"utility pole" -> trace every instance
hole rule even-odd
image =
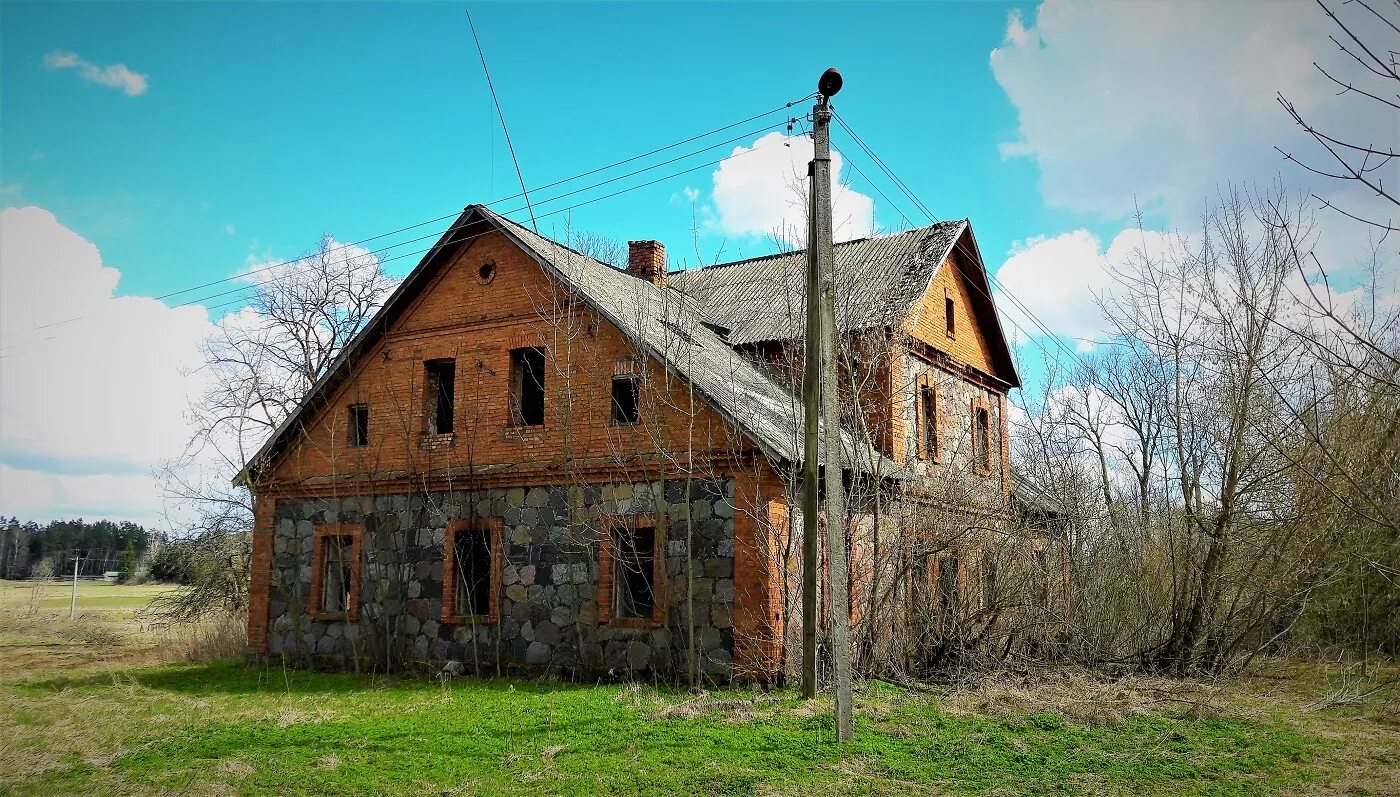
[[[809,199],[805,295],[806,301],[803,394],[804,420],[804,437],[802,489],[803,548],[802,674],[801,684],[802,698],[814,699],[817,692],[817,643],[819,575],[819,437],[821,362],[822,351],[821,262],[817,244],[817,182],[815,176],[817,162],[815,158],[809,165]],[[826,99],[820,96],[814,108],[814,140],[827,134],[817,120],[819,111],[825,109]]]
[[[70,621],[75,620],[76,614],[76,603],[78,584],[78,579],[79,565],[81,558],[75,550],[73,558],[73,576],[70,609]]]
[[[819,421],[824,415],[826,464],[825,477],[831,592],[831,625],[836,685],[837,741],[851,739],[851,673],[849,655],[849,597],[846,592],[845,512],[836,348],[835,299],[833,267],[830,154],[829,131],[831,115],[829,101],[842,87],[841,74],[833,68],[823,73],[818,84],[818,99],[812,110],[814,157],[809,167],[810,178],[806,284],[806,315],[803,394],[804,408],[803,531],[804,536],[803,609],[803,697],[816,696],[816,648],[819,578]]]
[[[825,428],[825,480],[830,607],[830,642],[835,680],[835,701],[837,741],[849,741],[852,735],[851,674],[849,635],[849,603],[845,531],[846,523],[843,476],[845,463],[841,437],[841,401],[839,395],[840,370],[837,355],[838,330],[835,317],[836,297],[832,232],[831,179],[829,134],[831,115],[828,99],[840,90],[843,80],[834,67],[823,74],[818,84],[819,100],[813,111],[814,148],[812,193],[815,236],[809,240],[809,252],[814,252],[821,281],[821,375],[823,424]]]

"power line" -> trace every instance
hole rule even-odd
[[[545,213],[538,214],[538,218],[545,218],[563,213],[659,183],[702,169],[714,166],[728,160],[750,154],[757,150],[750,149],[703,163],[647,181]],[[251,291],[268,284],[275,282],[277,278],[275,276],[269,279],[197,299],[190,300],[184,303],[172,306],[172,309],[198,304],[211,299]],[[544,202],[551,202],[557,199],[621,179],[648,171],[666,163],[689,156],[689,155],[639,170],[623,177],[606,180],[583,189],[568,192],[549,199]],[[434,247],[430,246],[425,248],[398,254],[379,260],[381,266],[385,263],[404,258],[423,254],[431,251]],[[245,302],[250,296],[242,296],[231,301],[205,308],[210,311]],[[455,238],[444,243],[453,246],[491,233],[487,232],[461,238]],[[432,237],[441,237],[449,234],[459,228],[456,224],[440,235],[421,236],[411,240],[421,240]],[[296,264],[296,260],[289,263],[279,263],[260,270],[265,271],[272,268]],[[502,212],[501,215],[506,216],[512,213],[517,213],[525,208],[521,207],[508,211]],[[408,240],[377,251],[386,251],[391,248],[412,242]],[[12,354],[0,355],[1,360],[15,355]],[[213,284],[228,280],[221,280]]]
[[[537,191],[558,186],[630,163],[700,140],[788,109],[814,95],[810,94],[765,111],[651,150],[600,166],[535,187]],[[240,280],[284,266],[293,261],[284,261],[159,295],[151,298],[159,301],[228,282]],[[461,211],[457,211],[407,225],[396,229],[340,245],[327,250],[327,254],[340,251],[458,216]],[[762,128],[657,164],[649,168],[656,168],[747,137],[777,127],[780,123]],[[23,334],[88,319],[88,314],[38,325],[29,330],[0,333],[0,337]],[[552,198],[546,202],[647,171],[643,169]],[[523,192],[499,198],[483,204],[489,206],[523,197]],[[396,245],[400,245],[432,236],[422,236]],[[197,303],[184,302],[179,307]]]
[[[748,150],[696,165],[654,179],[545,213],[538,214],[538,218],[546,218],[665,181],[702,169],[711,167],[754,151]],[[690,156],[675,159],[614,178],[544,200],[540,204],[544,204],[632,176],[644,173],[660,166]],[[432,234],[421,236],[368,252],[369,255],[376,255],[406,244],[433,238],[439,238],[458,229],[456,224],[441,234]],[[258,287],[277,281],[275,276],[270,279],[237,289],[193,300],[173,306],[177,308],[200,303],[210,298],[215,298],[239,291]],[[431,251],[432,246],[379,259],[381,264]],[[525,210],[524,206],[500,213],[505,216]],[[455,239],[448,243],[460,243],[480,236]],[[280,263],[273,266],[295,265],[296,260],[289,263]]]
[[[843,129],[872,160],[883,173],[934,223],[938,223],[939,219],[892,170],[859,136],[841,116],[833,111],[833,116]],[[1017,308],[1064,352],[1077,362],[1087,367],[1087,363],[1075,352],[1071,349],[1032,311],[999,280],[984,266],[982,272],[992,284],[996,285]],[[994,301],[989,292],[984,289],[974,281],[968,279],[969,283],[990,300]],[[960,240],[958,244],[967,256],[974,258],[974,254]]]
[[[508,129],[499,100],[492,81],[482,47],[468,9],[466,16],[480,59],[490,92],[518,177],[534,231],[538,234],[538,226],[530,200],[521,169]]]

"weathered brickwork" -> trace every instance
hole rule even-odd
[[[798,573],[791,555],[793,522],[781,471],[794,463],[771,461],[741,429],[745,407],[722,409],[606,319],[606,301],[591,307],[501,229],[478,230],[414,272],[423,278],[372,325],[364,345],[300,411],[274,454],[257,464],[249,629],[251,651],[338,667],[357,661],[460,663],[467,674],[524,671],[568,677],[654,677],[683,682],[693,637],[701,672],[713,681],[781,678],[792,588]],[[960,268],[972,264],[959,248],[949,257],[901,330],[883,330],[895,356],[876,359],[861,399],[876,447],[921,475],[961,474],[979,486],[978,512],[999,512],[1010,484],[1006,437],[1006,392],[1016,377],[993,319]],[[660,609],[649,617],[610,617],[607,527],[626,521],[656,528]],[[464,614],[443,605],[447,539],[484,530],[495,558],[488,605]],[[921,377],[938,383],[941,454],[935,462],[918,461],[915,385]],[[541,418],[526,422],[520,412],[519,351],[545,352]],[[635,275],[659,287],[666,285],[664,249],[647,241],[631,250]],[[351,540],[356,567],[331,575],[317,567],[318,538]],[[857,518],[852,555],[854,573],[873,573],[875,528]],[[979,406],[989,413],[989,467],[972,467],[973,419]],[[346,611],[312,601],[314,584],[352,582],[355,594]],[[614,416],[614,377],[639,379],[634,418]],[[768,341],[752,348],[780,380],[794,378],[776,363],[786,344]],[[438,384],[450,372],[451,422],[440,425]],[[351,406],[367,413],[367,441],[351,433]],[[907,513],[941,499],[910,492]],[[688,520],[693,533],[689,575],[683,539]],[[948,335],[946,307],[952,301],[954,332]],[[901,544],[893,527],[883,545]],[[685,474],[697,475],[684,495]],[[432,370],[450,359],[451,371]]]
[[[1004,431],[1006,399],[1005,394],[954,375],[912,354],[903,354],[900,371],[913,387],[928,384],[936,391],[937,457],[919,458],[920,411],[917,405],[917,390],[905,391],[898,412],[905,451],[909,453],[909,463],[918,475],[930,477],[936,482],[941,478],[955,478],[968,480],[983,504],[990,507],[1000,505],[1011,484],[1006,436]],[[974,460],[974,411],[979,407],[986,410],[989,417],[990,469],[982,469]]]
[[[728,681],[733,673],[735,579],[735,482],[731,479],[694,480],[687,499],[684,481],[492,489],[480,493],[444,492],[341,498],[290,498],[277,500],[273,522],[268,652],[341,664],[385,643],[411,661],[461,661],[467,672],[532,671],[560,675],[671,676],[687,668],[685,525],[693,522],[690,590],[701,672],[713,680]],[[599,618],[599,531],[610,518],[664,516],[664,621],[658,626],[622,627]],[[455,519],[501,518],[500,593],[496,623],[442,622],[443,564],[446,529]],[[350,523],[361,528],[359,620],[316,621],[310,614],[314,540],[318,527]]]

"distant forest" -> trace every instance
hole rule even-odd
[[[164,543],[160,534],[128,521],[116,522],[107,520],[87,521],[83,519],[55,520],[42,525],[33,521],[23,522],[12,516],[8,519],[0,518],[0,579],[19,579],[38,577],[72,577],[74,555],[80,557],[79,576],[90,577],[122,569],[122,557],[130,548],[142,570],[157,578],[178,580],[179,573],[154,573],[152,565],[161,557],[154,556]]]

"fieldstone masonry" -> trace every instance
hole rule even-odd
[[[278,500],[275,505],[272,580],[269,601],[269,653],[345,667],[351,658],[374,659],[388,653],[405,662],[462,662],[466,672],[522,671],[570,677],[589,676],[681,678],[687,670],[685,539],[687,518],[693,523],[691,590],[701,673],[719,682],[732,675],[734,582],[734,481],[730,479],[692,480],[688,497],[684,480],[572,486],[496,488],[480,491]],[[598,622],[598,545],[603,521],[619,516],[651,514],[665,512],[666,613],[663,627],[624,628]],[[474,517],[503,519],[499,623],[491,625],[442,624],[444,531],[451,520]],[[361,525],[360,615],[356,621],[314,622],[308,612],[315,527],[336,522]]]

